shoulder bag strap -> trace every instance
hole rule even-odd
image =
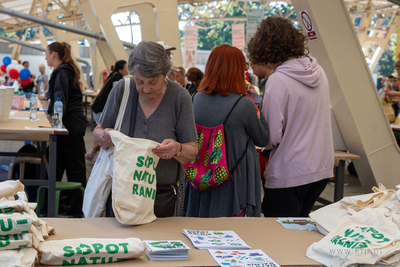
[[[224,122],[222,123],[225,124],[229,117],[231,113],[237,104],[242,98],[244,96],[240,96],[235,103],[228,114]]]
[[[125,81],[124,91],[122,100],[121,101],[119,111],[115,125],[114,129],[120,131],[121,126],[125,111],[126,107],[130,92],[129,93],[130,82],[129,78],[126,78]]]
[[[137,108],[138,106],[139,94],[136,88],[135,84],[134,83],[133,98],[132,107],[130,123],[129,136],[133,138],[134,136],[135,127],[136,121]]]

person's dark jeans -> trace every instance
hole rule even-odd
[[[264,188],[265,196],[262,205],[263,212],[265,217],[308,217],[311,210],[313,206],[317,199],[325,188],[329,179],[325,179],[309,184],[294,187],[286,188],[274,189]]]

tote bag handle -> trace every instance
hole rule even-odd
[[[114,129],[120,131],[126,107],[130,92],[130,78],[125,78],[125,83],[123,97],[121,101],[121,105],[120,106],[119,111],[115,125]]]

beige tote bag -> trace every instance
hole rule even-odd
[[[323,234],[326,235],[338,225],[354,214],[366,208],[382,208],[387,205],[396,192],[392,189],[387,189],[380,183],[379,188],[375,187],[372,187],[373,193],[361,195],[346,197],[338,202],[332,204],[319,209],[311,213],[310,212],[310,216],[315,222],[319,231]]]
[[[81,265],[94,264],[109,263],[134,258],[138,258],[144,255],[146,250],[145,244],[141,239],[131,237],[123,239],[111,238],[87,238],[69,239],[48,241],[41,243],[38,249],[40,257],[40,263],[44,265]]]
[[[0,266],[8,266],[29,267],[33,267],[35,266],[35,262],[38,254],[37,250],[33,248],[23,248],[21,249],[20,249],[0,251]]]
[[[366,208],[350,217],[334,229],[320,241],[311,245],[307,250],[306,256],[326,266],[358,266],[358,264],[379,264],[384,263],[388,266],[393,266],[399,263],[400,242],[400,231],[398,225],[393,222],[392,214],[385,208]]]
[[[383,105],[383,108],[388,119],[390,123],[393,123],[395,119],[395,114],[392,106],[392,102],[391,101],[388,103]]]
[[[131,138],[117,131],[110,131],[110,135],[115,146],[113,164],[110,169],[112,177],[112,202],[113,210],[118,221],[123,224],[133,225],[137,225],[149,223],[156,219],[154,212],[154,203],[156,192],[156,167],[160,158],[150,150],[157,148],[159,143],[147,139]]]

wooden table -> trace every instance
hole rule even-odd
[[[391,127],[393,131],[400,131],[400,125],[398,125],[390,124]]]
[[[93,98],[97,97],[98,93],[94,91],[86,91],[82,92],[82,94],[84,97],[85,98],[84,103],[84,113],[85,117],[90,123],[91,130],[93,131],[94,127],[94,118],[93,114],[91,114],[91,118],[90,122],[87,118],[87,108],[89,105],[88,99],[87,98],[89,97],[93,99]]]
[[[56,235],[51,236],[46,240],[55,240],[81,238],[121,238],[136,237],[142,240],[181,240],[192,249],[189,252],[189,260],[175,261],[149,261],[146,256],[135,259],[100,265],[113,267],[126,266],[218,266],[210,254],[207,250],[199,250],[195,248],[187,237],[182,234],[183,229],[200,230],[233,230],[237,234],[253,249],[260,249],[281,266],[321,266],[320,264],[306,257],[306,250],[313,242],[317,242],[324,237],[318,231],[314,231],[287,229],[282,226],[273,218],[202,218],[170,217],[168,218],[159,218],[155,221],[149,224],[138,226],[128,226],[120,224],[115,218],[64,219],[56,218],[42,218],[51,226],[55,227],[56,231]],[[43,266],[39,264],[35,266]]]
[[[335,174],[335,181],[334,198],[334,202],[336,202],[342,199],[344,195],[344,180],[345,164],[346,160],[356,160],[360,158],[360,156],[342,151],[338,150],[335,150],[334,153],[336,171]],[[326,205],[332,204],[332,202],[325,199],[319,197],[317,201]]]
[[[334,198],[334,202],[336,202],[342,199],[344,194],[344,180],[345,164],[346,160],[356,160],[360,158],[360,156],[342,151],[336,151],[334,152],[335,160],[336,171],[335,178],[335,185]]]
[[[39,110],[47,110],[47,109],[49,105],[49,101],[45,100],[38,100],[37,102],[37,106]],[[24,99],[22,106],[22,109],[28,109],[29,111],[30,105],[30,100],[29,100],[25,98]]]
[[[97,97],[98,93],[93,91],[87,92],[89,91],[86,91],[82,92],[82,94],[83,95],[85,99],[84,99],[85,115],[86,119],[87,117],[87,110],[88,102],[87,98],[89,97],[93,99],[93,98]]]
[[[56,150],[57,135],[67,135],[68,131],[65,129],[60,130],[52,128],[37,128],[40,126],[47,127],[51,127],[48,117],[42,110],[37,112],[38,121],[30,121],[29,119],[30,111],[17,111],[14,116],[10,116],[9,122],[0,122],[0,140],[21,141],[36,141],[38,145],[38,153],[0,152],[0,156],[28,156],[41,158],[40,180],[20,180],[25,185],[35,185],[40,186],[44,185],[48,186],[49,191],[48,198],[48,216],[55,217],[55,199],[56,165],[56,158],[57,148]],[[47,142],[50,142],[49,151],[49,160],[47,160],[46,152]],[[49,179],[45,181],[45,174],[46,170],[48,175]],[[32,129],[27,129],[26,127],[30,127]]]

